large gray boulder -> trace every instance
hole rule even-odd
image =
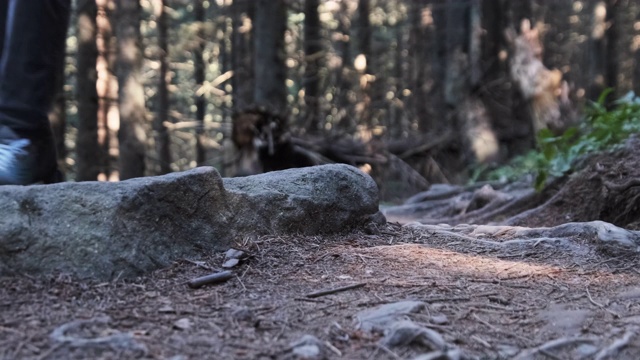
[[[357,169],[346,165],[325,165],[314,167],[289,170],[241,178],[222,179],[214,168],[204,167],[184,172],[155,177],[140,178],[116,183],[92,182],[31,186],[0,186],[0,274],[22,273],[39,274],[55,271],[67,272],[82,278],[108,279],[118,276],[130,277],[165,266],[180,258],[196,258],[211,251],[226,250],[237,237],[255,234],[297,234],[312,235],[337,233],[369,228],[385,221],[378,211],[378,190],[373,180]]]

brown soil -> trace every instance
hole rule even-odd
[[[424,230],[389,225],[380,235],[352,235],[336,237],[267,237],[243,240],[239,245],[253,256],[235,269],[235,277],[223,284],[191,289],[186,284],[187,280],[216,271],[223,260],[223,254],[213,255],[202,263],[186,260],[140,279],[102,283],[87,283],[62,275],[53,275],[48,278],[0,278],[0,359],[293,359],[289,344],[308,333],[332,345],[326,349],[328,359],[410,359],[429,350],[418,346],[387,348],[379,345],[380,335],[358,331],[355,314],[381,304],[410,299],[426,302],[426,310],[409,316],[414,322],[439,332],[450,345],[459,347],[467,358],[492,359],[507,358],[557,339],[587,338],[581,348],[574,342],[535,352],[529,359],[594,359],[599,351],[611,350],[610,359],[640,359],[640,275],[637,258],[609,256],[584,240],[573,239],[583,251],[567,254],[548,242],[517,247],[488,247],[480,243],[466,242]],[[311,299],[304,296],[311,292],[366,282],[364,287]],[[127,342],[111,341],[101,345],[76,339],[123,335],[128,333],[134,336]],[[95,322],[69,328],[65,342],[53,332],[62,325],[83,319]],[[622,339],[623,346],[616,350],[611,344]],[[95,320],[110,317],[102,323]]]

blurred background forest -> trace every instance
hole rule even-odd
[[[110,181],[184,170],[203,165],[216,167],[223,176],[244,175],[288,167],[331,162],[351,163],[370,173],[379,184],[384,199],[397,199],[425,189],[432,183],[463,183],[535,147],[535,133],[546,128],[557,133],[580,121],[582,107],[610,87],[612,100],[632,90],[640,91],[640,3],[628,0],[585,1],[498,0],[76,0],[67,45],[67,60],[56,104],[50,116],[58,141],[59,160],[69,179]]]

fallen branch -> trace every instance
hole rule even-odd
[[[341,287],[337,288],[310,293],[306,295],[304,295],[308,298],[315,298],[328,295],[334,294],[336,293],[345,291],[362,287],[363,287],[368,284],[366,283],[357,283],[359,284],[355,284]]]
[[[216,284],[224,282],[232,278],[234,274],[230,271],[224,271],[220,272],[193,279],[188,282],[188,286],[195,289],[205,285],[212,284]]]

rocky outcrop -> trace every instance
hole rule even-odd
[[[357,169],[346,165],[326,165],[223,180],[214,168],[204,167],[184,172],[155,177],[140,178],[114,183],[92,182],[31,186],[0,186],[0,274],[17,273],[38,274],[61,270],[83,278],[130,277],[165,266],[180,258],[200,256],[211,251],[226,250],[237,237],[255,234],[294,234],[315,235],[367,229],[384,222],[384,217],[378,213],[378,190],[373,180]]]

